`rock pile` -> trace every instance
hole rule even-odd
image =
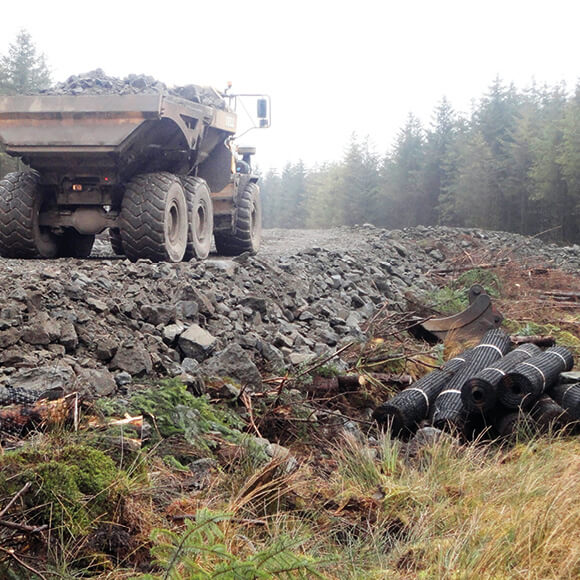
[[[120,95],[148,93],[166,93],[199,103],[221,109],[225,109],[225,101],[216,91],[209,87],[204,87],[196,85],[169,88],[163,83],[150,76],[131,74],[122,79],[117,77],[106,75],[102,69],[97,69],[89,72],[71,76],[65,81],[57,84],[48,89],[40,91],[41,94],[56,95],[103,95],[116,94]]]
[[[181,377],[194,385],[203,376],[229,376],[257,390],[262,389],[262,373],[275,373],[330,353],[350,341],[363,339],[365,325],[386,302],[388,308],[406,310],[406,296],[426,294],[435,288],[425,275],[428,270],[440,268],[462,248],[494,243],[498,248],[517,245],[517,236],[463,230],[419,228],[392,232],[367,227],[336,230],[341,243],[329,249],[305,244],[305,240],[316,240],[316,234],[301,233],[301,248],[285,242],[283,251],[276,250],[276,236],[267,232],[263,251],[257,256],[174,264],[115,259],[106,242],[97,241],[91,260],[64,259],[45,261],[0,260],[0,384],[33,389],[58,387],[103,397],[136,377]],[[555,250],[533,239],[530,253],[572,265],[580,262],[580,248]]]

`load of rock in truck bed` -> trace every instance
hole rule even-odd
[[[117,94],[166,93],[198,103],[224,110],[226,106],[225,101],[217,91],[212,88],[193,84],[177,87],[168,88],[165,84],[147,75],[141,75],[131,74],[122,79],[120,78],[106,75],[102,69],[98,69],[89,72],[71,76],[65,81],[39,92],[40,94],[55,95],[98,95]]]

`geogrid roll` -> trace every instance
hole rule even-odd
[[[461,387],[466,381],[480,371],[504,356],[509,350],[511,342],[509,336],[500,329],[490,329],[484,336],[479,345],[473,349],[473,353],[468,362],[454,375],[446,386],[439,394],[433,406],[432,423],[436,428],[442,429],[446,428],[462,432],[467,414],[462,402],[461,393]]]
[[[520,363],[528,359],[541,353],[541,349],[537,346],[533,344],[524,344],[505,355],[504,357],[478,372],[476,375],[466,380],[461,387],[461,397],[463,405],[468,412],[479,411],[484,413],[494,408],[496,404],[498,396],[497,392],[500,381],[508,372],[512,370]]]
[[[580,420],[580,383],[574,383],[572,384],[560,384],[554,385],[550,388],[549,393],[552,398],[570,415],[571,419],[578,421]]]
[[[23,405],[35,403],[43,392],[38,391],[8,386],[0,386],[0,406],[15,404],[23,404]]]
[[[513,410],[504,414],[498,414],[493,421],[493,425],[497,436],[501,438],[508,438],[516,434],[519,428],[529,424],[530,419],[529,416],[518,410],[514,411]]]
[[[382,424],[390,426],[393,435],[398,435],[404,431],[412,432],[421,421],[427,418],[431,406],[441,390],[455,373],[466,364],[474,350],[468,350],[463,353],[449,360],[440,368],[429,373],[375,409],[373,419]]]
[[[571,422],[570,414],[555,401],[551,396],[544,394],[536,401],[530,412],[537,427],[543,431],[557,430],[561,429]]]
[[[519,364],[501,379],[498,389],[499,400],[507,407],[514,409],[519,407],[526,397],[536,400],[557,381],[559,373],[570,370],[573,366],[574,362],[571,352],[564,347],[553,347]]]

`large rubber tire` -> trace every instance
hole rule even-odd
[[[259,187],[254,183],[249,183],[242,192],[235,212],[233,231],[215,231],[214,236],[217,252],[222,255],[233,256],[248,252],[255,254],[259,249],[261,241],[262,225],[262,212]]]
[[[43,196],[39,186],[40,182],[40,175],[34,171],[21,171],[7,174],[0,182],[0,256],[11,258],[55,258],[58,253],[58,239],[48,228],[39,226],[39,216],[43,201]]]
[[[109,233],[109,240],[113,251],[115,255],[124,255],[125,253],[123,248],[121,236],[119,228],[109,228],[108,235]]]
[[[126,256],[132,261],[143,258],[158,262],[166,261],[177,262],[182,260],[186,250],[188,233],[188,216],[186,198],[178,176],[165,172],[138,175],[126,185],[119,221],[122,243]]]
[[[194,258],[202,260],[206,259],[210,252],[213,230],[213,207],[211,199],[210,190],[206,182],[202,178],[188,176],[190,177],[181,178],[186,197],[188,207],[189,223],[189,227],[187,248],[185,253],[184,260],[188,261]]]
[[[96,235],[81,234],[72,228],[68,228],[58,239],[59,250],[58,255],[62,257],[85,258],[90,256]]]

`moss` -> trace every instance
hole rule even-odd
[[[92,521],[108,513],[111,503],[112,495],[111,486],[120,473],[112,460],[102,452],[85,445],[71,444],[60,448],[47,445],[43,447],[30,447],[8,452],[0,458],[0,470],[3,475],[0,481],[0,494],[12,495],[29,481],[32,485],[23,498],[25,507],[34,521],[40,525],[47,524],[53,527],[60,527],[71,535],[84,535],[88,530]]]
[[[326,378],[332,378],[340,375],[341,373],[339,368],[331,364],[327,364],[320,367],[316,370],[314,374]]]
[[[165,455],[163,458],[164,463],[169,467],[177,471],[189,472],[189,468],[181,463],[178,459],[171,455]]]
[[[538,335],[543,336],[552,336],[555,340],[557,345],[569,348],[575,356],[580,356],[580,339],[570,332],[562,329],[558,326],[553,324],[543,324],[527,321],[524,324],[515,320],[508,320],[504,322],[504,326],[510,333],[526,336]]]

